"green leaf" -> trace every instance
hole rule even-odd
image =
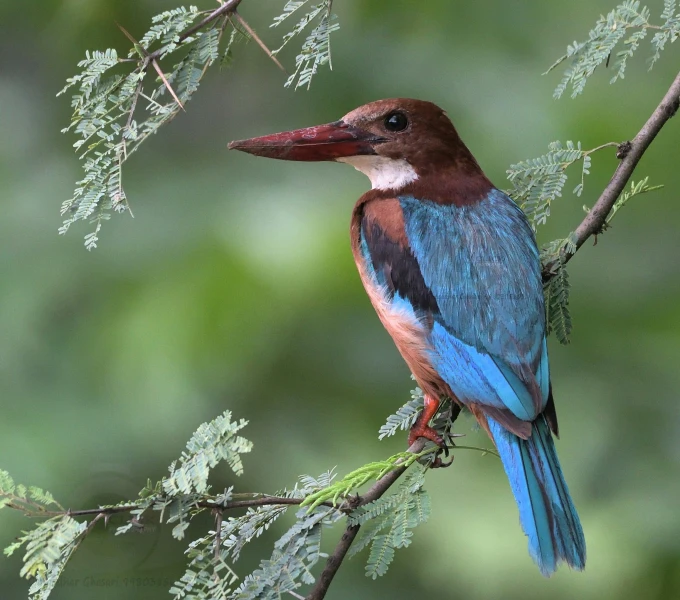
[[[569,344],[572,324],[569,308],[569,297],[570,285],[567,271],[559,250],[554,256],[552,276],[544,286],[544,292],[546,309],[547,333],[554,333],[561,344]]]
[[[590,162],[587,153],[582,150],[580,142],[576,144],[567,140],[565,148],[558,140],[549,144],[549,152],[537,158],[524,161],[511,165],[507,172],[508,178],[512,183],[514,188],[509,191],[509,195],[519,204],[526,214],[534,230],[540,225],[544,225],[549,216],[552,203],[556,198],[561,197],[563,188],[567,180],[566,169],[573,164],[582,159],[584,160],[582,171],[582,183],[574,190],[579,196],[583,188],[583,176],[589,172]]]
[[[430,504],[429,495],[422,489],[426,469],[418,468],[406,474],[396,491],[375,501],[358,508],[351,513],[348,523],[352,525],[362,525],[358,539],[350,550],[351,557],[370,545],[371,547],[366,566],[366,575],[374,579],[385,574],[394,557],[395,550],[409,546],[412,540],[414,528],[428,519],[430,514]]]
[[[320,66],[327,64],[332,68],[330,49],[330,35],[339,29],[336,16],[331,13],[332,0],[325,0],[310,9],[288,33],[284,35],[281,46],[273,52],[276,54],[282,50],[290,40],[301,33],[314,21],[318,19],[318,23],[307,36],[300,52],[296,58],[296,67],[294,73],[290,75],[285,84],[286,88],[294,85],[295,90],[299,87],[310,87],[312,79]],[[289,2],[285,5],[283,14],[273,20],[272,27],[275,27],[308,2]]]
[[[272,600],[284,597],[288,592],[292,592],[304,584],[311,584],[315,581],[311,570],[324,555],[320,551],[322,526],[331,526],[343,516],[338,510],[318,507],[311,515],[303,509],[297,511],[297,521],[275,544],[274,551],[270,559],[261,561],[258,569],[246,577],[233,596],[233,600]]]
[[[394,413],[388,417],[386,423],[380,427],[379,434],[380,441],[386,437],[394,435],[399,430],[407,430],[412,427],[423,407],[423,395],[421,389],[416,387],[411,393],[412,398]]]
[[[431,453],[431,449],[418,454],[407,452],[402,452],[394,455],[385,460],[369,463],[351,472],[341,479],[322,489],[308,495],[300,506],[309,506],[311,511],[322,504],[329,502],[336,505],[347,499],[351,493],[370,481],[379,479],[394,468],[406,468],[422,456]]]
[[[225,460],[236,475],[242,475],[243,467],[240,454],[252,451],[252,443],[235,434],[247,425],[247,421],[242,419],[236,423],[231,421],[231,412],[227,410],[211,422],[202,424],[193,435],[187,444],[187,449],[179,460],[179,466],[174,463],[169,467],[170,475],[162,481],[163,490],[171,496],[181,493],[189,494],[195,491],[199,493],[206,491],[210,469]]]
[[[37,527],[24,535],[4,551],[9,555],[21,546],[25,546],[25,553],[23,559],[23,566],[19,575],[28,578],[35,578],[34,582],[29,589],[29,600],[44,600],[49,596],[73,551],[77,546],[79,540],[87,529],[87,522],[77,522],[67,514],[44,521]]]

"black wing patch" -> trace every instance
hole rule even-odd
[[[364,219],[362,221],[362,228],[370,256],[371,262],[380,283],[387,286],[392,293],[397,294],[410,302],[416,313],[423,313],[431,315],[439,315],[439,309],[436,299],[425,283],[419,265],[410,248],[403,245],[391,239],[375,221]]]

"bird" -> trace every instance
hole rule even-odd
[[[559,432],[549,370],[546,319],[539,253],[534,233],[522,209],[508,196],[493,185],[463,141],[444,110],[429,101],[395,97],[365,104],[332,123],[231,142],[229,148],[264,157],[295,161],[334,161],[351,165],[369,178],[372,187],[353,206],[350,229],[352,253],[362,282],[373,307],[424,394],[424,408],[409,433],[409,445],[421,436],[443,446],[443,441],[429,423],[438,410],[441,398],[451,398],[457,405],[468,409],[494,442],[518,507],[521,527],[527,537],[529,553],[543,575],[550,576],[563,561],[574,570],[584,570],[586,557],[584,534],[557,456],[553,438]]]

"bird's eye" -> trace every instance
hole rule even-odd
[[[384,125],[385,129],[391,132],[399,132],[405,130],[408,126],[409,122],[407,117],[404,113],[400,112],[392,112],[385,117],[384,121]]]

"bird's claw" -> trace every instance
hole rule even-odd
[[[409,447],[419,438],[421,437],[431,441],[441,448],[447,446],[441,436],[430,426],[417,423],[410,430],[408,438],[408,443]]]
[[[430,465],[430,468],[434,469],[437,468],[445,468],[450,467],[454,460],[454,458],[452,455],[450,460],[444,461],[438,456],[436,456]]]
[[[454,456],[452,454],[450,460],[446,461],[442,460],[441,455],[443,453],[445,457],[449,457],[450,452],[450,447],[445,444],[444,446],[440,447],[430,464],[430,468],[447,468],[452,464],[454,460]]]

